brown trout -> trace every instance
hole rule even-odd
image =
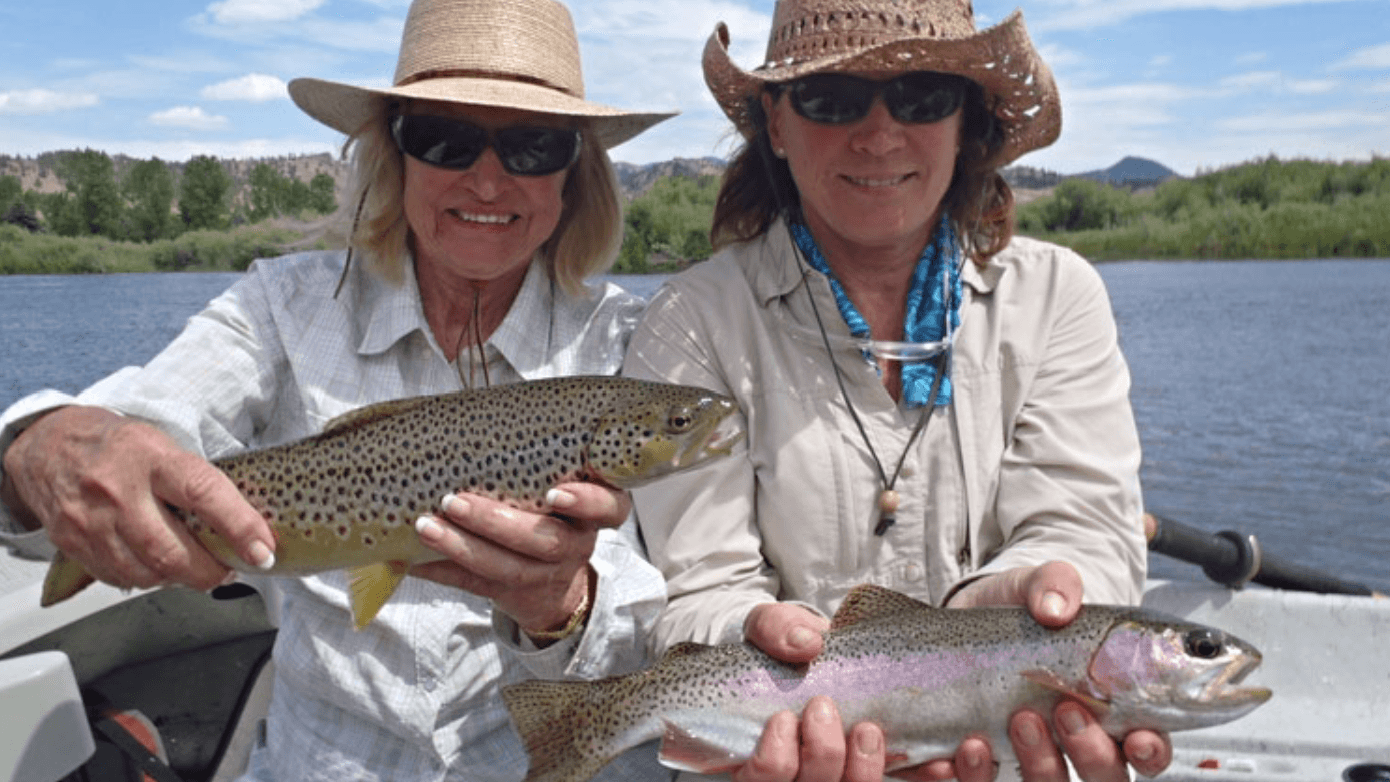
[[[554,484],[586,480],[626,490],[728,453],[742,435],[733,400],[705,389],[614,377],[581,376],[532,381],[437,396],[413,398],[366,406],[331,421],[321,434],[286,444],[214,460],[270,524],[276,538],[275,567],[263,572],[241,561],[223,538],[196,517],[176,510],[203,545],[226,566],[252,573],[294,575],[348,569],[355,626],[364,627],[392,595],[411,565],[441,558],[419,541],[412,523],[435,509],[446,492],[467,492],[496,499],[526,510],[544,510],[544,495]],[[40,601],[45,606],[67,599],[93,581],[82,566],[60,554],[50,566]]]
[[[885,730],[889,772],[952,755],[961,740],[972,734],[986,734],[997,757],[1011,757],[1006,722],[1017,709],[1028,706],[1048,715],[1061,697],[1074,697],[1087,705],[1110,735],[1118,738],[1137,727],[1173,731],[1220,724],[1241,717],[1271,697],[1269,689],[1235,686],[1261,662],[1257,649],[1221,631],[1141,609],[1086,605],[1073,623],[1057,631],[1039,626],[1023,608],[938,609],[882,587],[863,585],[853,589],[833,619],[822,653],[807,667],[782,664],[748,644],[713,646],[689,643],[674,646],[654,668],[593,682],[530,681],[504,687],[502,694],[531,760],[526,782],[583,782],[623,751],[651,739],[661,738],[660,761],[675,769],[715,775],[735,768],[751,757],[767,719],[783,709],[799,713],[813,695],[833,698],[846,725],[872,720]]]

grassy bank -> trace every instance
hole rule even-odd
[[[42,233],[31,233],[17,226],[0,223],[0,274],[56,274],[173,271],[244,271],[255,258],[280,255],[302,240],[304,235],[294,229],[259,225],[221,231],[208,230],[188,232],[176,238],[147,243],[115,241],[98,237],[71,238]]]
[[[1147,192],[1135,193],[1080,179],[1066,180],[1048,197],[1023,205],[1018,211],[1018,232],[1071,247],[1092,260],[1165,259],[1276,259],[1390,257],[1390,159],[1341,164],[1269,159],[1188,179],[1171,180]]]

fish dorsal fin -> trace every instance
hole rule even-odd
[[[851,590],[833,617],[831,631],[854,625],[876,617],[908,611],[938,610],[928,604],[892,590],[871,584],[861,584]]]
[[[403,562],[378,562],[353,569],[348,572],[350,605],[355,628],[361,630],[372,620],[393,594],[407,573],[408,565]]]
[[[355,409],[331,419],[324,428],[323,434],[331,434],[360,427],[375,421],[411,410],[429,402],[431,397],[415,397],[372,404]]]

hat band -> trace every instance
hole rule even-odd
[[[412,74],[394,85],[398,88],[434,79],[475,78],[510,81],[528,84],[560,92],[572,97],[582,99],[583,97],[560,85],[554,84],[543,79],[516,74],[470,69],[434,69]]]

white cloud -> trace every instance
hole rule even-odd
[[[1309,79],[1307,80],[1296,80],[1288,83],[1287,86],[1290,91],[1300,94],[1326,94],[1334,92],[1342,86],[1342,82],[1337,79]]]
[[[209,5],[207,10],[218,23],[232,25],[290,21],[300,18],[322,5],[325,0],[220,0]]]
[[[1283,81],[1281,73],[1277,71],[1256,71],[1222,78],[1219,83],[1224,87],[1239,92],[1247,92],[1259,89],[1277,89]]]
[[[1118,24],[1136,16],[1178,11],[1197,11],[1206,10],[1239,11],[1321,3],[1340,2],[1344,0],[1041,0],[1040,4],[1048,8],[1037,25],[1038,29],[1083,29]]]
[[[95,94],[85,93],[62,93],[44,89],[32,89],[6,92],[0,92],[0,114],[21,114],[30,115],[51,113],[92,106],[100,102]]]
[[[1220,129],[1236,132],[1267,131],[1272,128],[1288,131],[1318,131],[1362,127],[1384,127],[1390,124],[1390,113],[1358,110],[1333,110],[1321,112],[1289,113],[1252,115],[1222,119],[1216,123]]]
[[[207,114],[201,107],[180,106],[151,114],[149,119],[153,124],[197,130],[212,130],[224,127],[228,124],[227,117]]]
[[[1361,49],[1353,52],[1347,57],[1332,66],[1333,70],[1364,69],[1390,69],[1390,43]]]
[[[285,82],[274,76],[256,73],[204,87],[199,94],[205,99],[212,100],[262,102],[287,98],[287,86]]]

